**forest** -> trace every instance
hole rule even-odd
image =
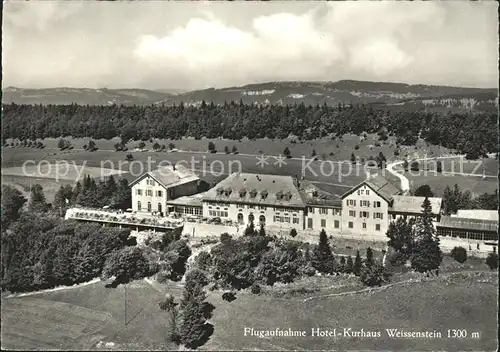
[[[303,104],[285,105],[250,105],[232,102],[219,105],[203,102],[199,106],[169,106],[161,105],[139,106],[110,105],[106,106],[60,105],[31,105],[3,104],[2,142],[9,138],[32,140],[70,136],[77,138],[110,139],[118,136],[125,142],[132,140],[148,140],[152,138],[179,139],[184,137],[201,138],[223,138],[237,140],[244,138],[255,139],[260,138],[283,139],[292,136],[300,140],[310,140],[323,137],[338,138],[345,134],[378,133],[384,139],[394,135],[400,145],[414,145],[419,137],[429,143],[456,150],[472,159],[498,152],[497,114],[482,112],[452,113],[434,113],[422,111],[407,112],[362,105],[345,105],[329,106],[325,105],[307,106]]]

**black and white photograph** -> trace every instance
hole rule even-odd
[[[120,351],[498,351],[499,3],[492,1],[192,1],[3,0],[2,12],[1,215],[1,350]]]

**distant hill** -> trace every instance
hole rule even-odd
[[[135,105],[149,105],[168,98],[172,95],[168,93],[142,89],[108,89],[104,88],[100,89],[80,88],[57,88],[29,89],[10,87],[3,90],[2,103],[35,104],[69,104],[74,103],[84,105],[109,105],[114,104]]]
[[[238,102],[268,104],[286,104],[303,103],[307,105],[323,104],[334,105],[341,103],[356,103],[372,104],[383,107],[409,109],[462,109],[495,110],[498,102],[496,89],[467,88],[444,86],[414,85],[394,83],[343,80],[336,82],[272,82],[217,89],[213,88],[186,92],[173,89],[157,91],[138,89],[88,89],[70,88],[30,89],[8,88],[4,90],[3,102],[58,104],[65,104],[73,102],[81,104],[143,104],[162,103],[168,105],[178,104],[182,102],[186,105],[199,105],[204,101],[208,103],[221,104],[232,101]]]

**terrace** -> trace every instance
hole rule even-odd
[[[130,227],[137,230],[143,229],[164,230],[174,230],[183,227],[184,220],[179,218],[162,217],[118,211],[110,210],[99,210],[87,208],[72,208],[67,210],[65,217],[66,220],[71,219],[81,221],[86,221],[102,223],[103,225],[108,224],[121,227]]]

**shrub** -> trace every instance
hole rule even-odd
[[[400,266],[405,264],[407,259],[404,253],[398,252],[399,251],[395,251],[387,255],[386,260],[393,266]]]
[[[292,228],[290,231],[290,236],[293,238],[297,236],[297,232],[295,228]]]
[[[486,261],[486,263],[491,270],[499,268],[498,267],[498,254],[496,253],[491,253],[487,256]]]
[[[261,288],[259,284],[255,283],[254,283],[251,288],[251,292],[254,294],[259,294],[261,292]]]
[[[369,266],[365,266],[361,269],[360,278],[364,285],[372,287],[375,286],[380,286],[385,283],[389,282],[392,275],[392,273],[377,262],[375,262]]]
[[[451,252],[451,255],[453,259],[460,263],[464,263],[467,259],[467,252],[465,248],[461,247],[454,247]]]
[[[232,236],[227,233],[224,233],[220,235],[220,241],[221,243],[226,242],[232,239]]]

